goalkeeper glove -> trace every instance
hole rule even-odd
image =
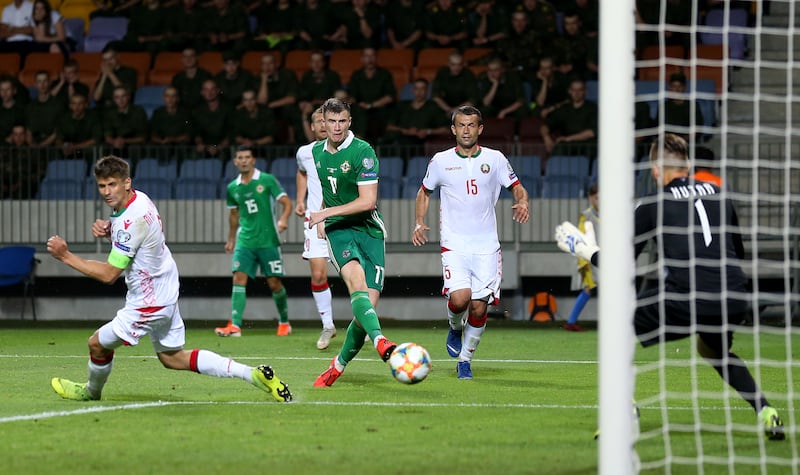
[[[555,228],[555,239],[558,246],[562,251],[591,262],[592,256],[599,251],[594,232],[593,227],[591,222],[585,223],[586,233],[582,232],[569,221],[565,221]]]

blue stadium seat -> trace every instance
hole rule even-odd
[[[519,176],[525,175],[537,177],[541,175],[541,157],[536,155],[520,155],[516,156],[510,156],[508,158],[515,172]]]
[[[588,176],[589,172],[589,158],[585,156],[553,155],[547,161],[545,167],[545,176],[560,175],[569,175],[584,178]]]
[[[138,161],[134,174],[136,181],[145,178],[152,178],[175,179],[178,175],[177,160],[161,160],[154,158],[145,158]]]
[[[296,175],[292,175],[290,178],[285,176],[281,177],[276,177],[289,198],[294,202],[296,195],[297,188],[295,179]],[[278,209],[278,215],[281,211],[280,207]]]
[[[582,198],[585,194],[586,178],[572,175],[548,175],[542,178],[541,198]]]
[[[219,189],[218,187],[219,179],[188,177],[179,177],[174,184],[174,199],[219,199]]]
[[[93,176],[89,176],[84,179],[84,198],[88,200],[100,199],[96,178]]]
[[[84,190],[83,177],[79,178],[51,178],[45,177],[40,184],[38,192],[39,199],[46,200],[80,200],[84,198]]]
[[[128,19],[123,17],[96,17],[90,21],[88,33],[84,40],[84,52],[101,52],[108,43],[113,40],[119,40],[126,34],[128,25]]]
[[[427,167],[431,157],[423,156],[414,156],[409,159],[407,163],[405,175],[408,176],[424,176],[427,171]]]
[[[417,193],[422,183],[425,174],[423,173],[421,174],[409,175],[405,178],[402,190],[401,198],[405,198],[412,199],[416,198]]]
[[[521,183],[525,188],[529,195],[529,198],[538,198],[539,196],[541,176],[520,175],[519,172],[517,175]],[[500,193],[499,199],[513,199],[512,193],[503,187]]]
[[[405,163],[403,157],[393,156],[379,157],[380,176],[382,180],[385,177],[402,178]]]
[[[401,197],[401,191],[403,183],[402,177],[388,176],[382,174],[379,180],[378,192],[381,199],[396,199]]]
[[[233,160],[228,160],[225,165],[223,177],[226,181],[228,183],[237,177],[239,174],[238,170]],[[255,168],[261,170],[259,171],[268,172],[268,164],[266,159],[261,158],[257,158],[255,164]]]
[[[76,49],[79,52],[83,51],[84,45],[85,20],[82,18],[64,18],[63,22],[66,36],[74,40]]]
[[[178,176],[180,178],[201,178],[211,180],[216,182],[222,177],[223,165],[222,160],[218,158],[202,158],[198,159],[186,159],[181,164]]]
[[[281,157],[273,159],[273,160],[270,166],[269,173],[278,176],[285,177],[290,176],[295,177],[297,170],[297,162],[295,157]]]
[[[159,107],[163,106],[163,93],[167,86],[153,85],[143,86],[135,90],[134,103],[142,107],[146,111],[148,119],[152,117],[153,112]]]
[[[70,179],[82,182],[87,175],[87,165],[85,161],[81,159],[58,159],[48,162],[45,177],[48,179]]]
[[[173,195],[173,179],[166,178],[148,177],[150,178],[137,179],[134,183],[134,188],[143,192],[153,200],[164,199],[172,199]]]

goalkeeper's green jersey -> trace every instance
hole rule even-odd
[[[325,208],[346,204],[353,201],[359,196],[358,185],[378,183],[379,171],[379,164],[374,150],[367,142],[357,138],[350,131],[347,137],[339,147],[337,153],[331,154],[326,148],[327,140],[317,142],[312,149],[315,166],[318,172],[322,188]],[[359,228],[376,238],[385,238],[382,215],[376,210],[345,216],[328,217],[325,222],[325,228],[329,231],[345,228]]]
[[[274,212],[277,198],[286,194],[281,185],[273,175],[255,169],[251,180],[247,184],[241,182],[241,174],[227,186],[227,208],[239,208],[239,227],[237,231],[237,237],[236,246],[251,249],[279,247],[280,243]]]

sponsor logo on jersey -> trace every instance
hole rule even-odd
[[[485,174],[487,174],[489,173],[491,169],[489,165],[486,163],[484,163],[480,165],[480,171]]]
[[[127,253],[130,252],[130,248],[118,242],[114,242],[114,247],[116,247],[121,250]]]
[[[118,230],[117,235],[115,241],[117,242],[124,243],[128,242],[131,238],[131,234],[126,231],[122,230]]]
[[[453,167],[445,167],[445,171],[457,171],[462,169],[462,167],[460,166],[455,166]]]
[[[344,161],[340,166],[342,173],[348,173],[351,167],[351,166],[348,161]]]
[[[369,169],[370,169],[374,168],[375,164],[375,159],[373,158],[364,158],[362,162],[364,168]]]
[[[260,194],[264,192],[264,186],[260,184],[256,186],[256,192]]]
[[[342,257],[345,258],[349,258],[351,254],[350,250],[344,250],[342,253]]]
[[[377,178],[378,175],[377,172],[371,172],[363,171],[359,176],[363,179],[372,179]]]
[[[132,223],[132,221],[128,219],[125,219],[123,222],[124,229],[127,230]]]

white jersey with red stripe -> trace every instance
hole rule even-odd
[[[118,253],[131,260],[123,272],[128,290],[126,297],[126,307],[139,309],[172,305],[177,303],[179,292],[179,278],[177,266],[169,249],[166,244],[161,219],[157,208],[147,195],[140,191],[135,191],[133,197],[121,211],[115,213],[110,217],[111,229],[112,253]]]
[[[319,211],[322,207],[323,200],[322,191],[319,175],[316,169],[312,153],[312,148],[316,142],[312,142],[298,148],[296,155],[297,164],[299,169],[307,174],[307,194],[306,217],[308,217],[312,211]]]
[[[492,254],[500,248],[497,232],[497,224],[495,208],[502,187],[508,188],[520,182],[504,154],[500,151],[485,147],[479,147],[475,155],[468,157],[461,154],[454,147],[434,155],[430,161],[422,185],[426,190],[432,191],[439,186],[441,195],[440,206],[441,245],[444,249],[475,254]]]

